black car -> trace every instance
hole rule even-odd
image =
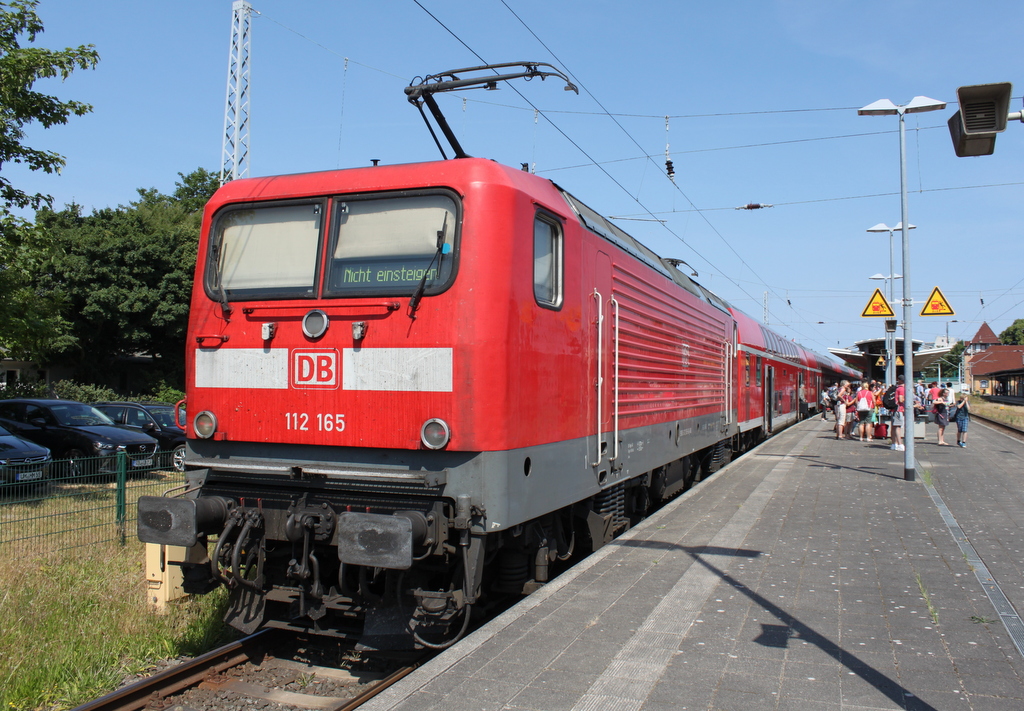
[[[123,450],[128,456],[130,469],[151,468],[158,445],[155,439],[143,433],[116,426],[108,417],[91,406],[76,401],[44,399],[12,399],[0,401],[0,426],[17,435],[50,449],[56,459],[68,460],[68,470],[71,475],[106,473],[116,470],[115,454]]]
[[[45,482],[49,478],[51,459],[50,450],[23,438],[17,436],[0,426],[0,489],[7,490],[15,486],[26,483],[33,484]]]
[[[162,403],[105,402],[93,404],[95,408],[107,415],[115,424],[139,430],[153,437],[158,441],[160,451],[169,453],[167,463],[179,472],[185,471],[185,448],[186,432],[175,419],[175,409],[173,405]]]

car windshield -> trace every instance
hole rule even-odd
[[[73,403],[50,406],[50,410],[59,424],[67,426],[83,426],[114,425],[113,421],[97,409],[89,405]]]
[[[162,427],[174,427],[178,426],[175,421],[173,408],[146,408],[149,413],[157,422]]]

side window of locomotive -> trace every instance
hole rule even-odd
[[[436,294],[450,282],[454,272],[456,237],[459,217],[455,198],[446,194],[407,194],[397,197],[339,198],[333,206],[334,216],[326,279],[325,296],[388,295],[413,294],[423,285],[423,294]]]
[[[561,227],[551,219],[538,215],[534,223],[534,241],[533,274],[534,294],[538,304],[544,307],[558,309],[562,302],[562,264],[563,244]]]
[[[756,387],[762,387],[762,358],[759,356],[757,356],[756,361],[756,370],[755,374],[756,382]]]
[[[323,207],[321,202],[273,206],[263,206],[225,210],[217,216],[213,227],[206,273],[207,293],[216,300],[232,300],[262,298],[311,298],[315,296],[317,267]]]

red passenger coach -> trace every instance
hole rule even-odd
[[[815,409],[825,360],[789,342],[732,308],[551,181],[486,160],[465,157],[458,160],[240,180],[224,185],[206,205],[188,335],[189,484],[184,494],[139,500],[139,537],[146,542],[189,547],[185,588],[201,593],[223,583],[231,589],[230,623],[247,632],[265,624],[326,634],[358,636],[370,647],[448,646],[465,632],[473,609],[508,594],[523,594],[546,582],[573,553],[597,548],[644,516],[653,504],[683,490],[742,450]]]

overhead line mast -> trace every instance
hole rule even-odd
[[[234,0],[232,7],[232,21],[228,69],[220,180],[222,185],[231,180],[248,176],[249,166],[250,58],[251,24],[252,5],[247,0]]]

